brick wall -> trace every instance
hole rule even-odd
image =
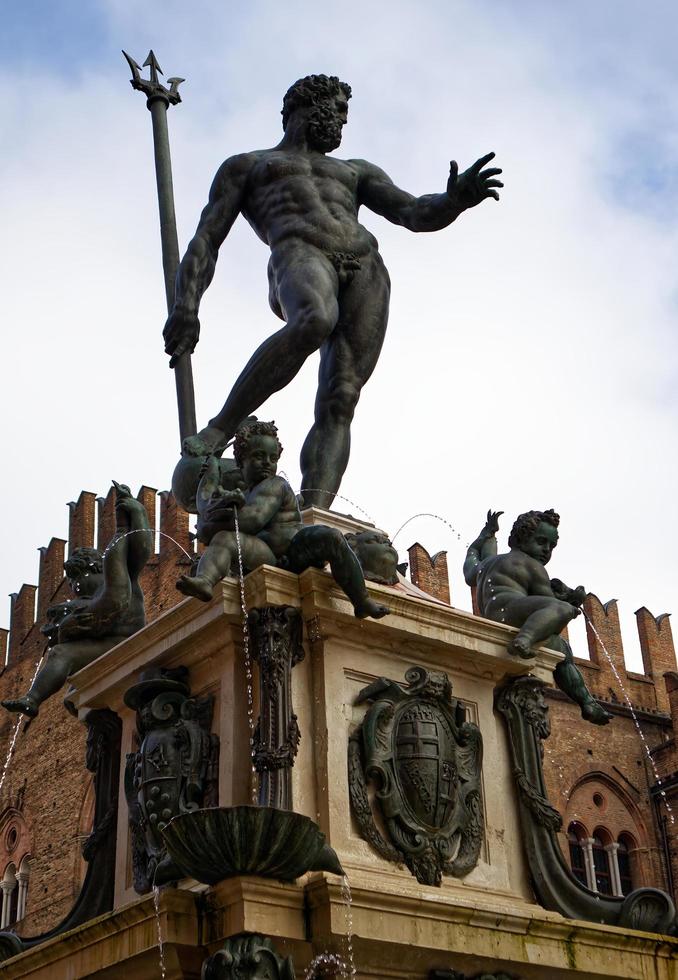
[[[431,557],[427,550],[417,542],[408,549],[411,582],[422,590],[446,603],[451,603],[447,559],[447,551],[440,551]]]
[[[37,719],[28,722],[22,715],[14,752],[0,795],[0,828],[16,814],[16,819],[25,823],[30,841],[31,866],[26,913],[19,930],[24,936],[39,933],[56,925],[68,912],[79,891],[85,867],[80,854],[81,838],[91,825],[91,775],[84,767],[86,729],[64,709],[61,694],[44,703]],[[83,491],[77,501],[69,504],[69,542],[54,537],[46,548],[41,548],[38,585],[23,585],[11,599],[10,631],[0,630],[0,657],[8,663],[0,675],[0,700],[25,694],[44,648],[44,637],[38,632],[48,605],[71,596],[63,576],[63,556],[80,546],[104,548],[115,528],[113,488],[104,498]],[[141,574],[148,622],[183,598],[175,589],[176,580],[191,564],[170,537],[192,555],[193,549],[189,536],[189,515],[178,507],[171,493],[161,493],[160,498],[160,547]],[[0,771],[19,716],[0,709]],[[143,486],[137,495],[148,511],[151,527],[156,528],[156,490]],[[11,856],[0,854],[0,860]]]

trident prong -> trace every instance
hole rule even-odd
[[[122,52],[132,73],[131,84],[134,89],[144,92],[147,98],[147,107],[152,118],[154,151],[160,222],[163,267],[167,308],[169,313],[173,307],[176,274],[179,263],[179,252],[172,181],[172,172],[167,117],[168,107],[182,101],[177,88],[185,80],[174,76],[167,80],[167,87],[161,83],[158,76],[163,73],[152,49],[143,65],[150,68],[150,79],[142,78],[140,65],[124,51]],[[175,367],[175,377],[181,441],[197,432],[191,359],[191,354],[182,355]]]
[[[178,85],[185,79],[173,78],[168,79],[170,89],[161,83],[158,76],[163,74],[154,52],[150,50],[143,67],[150,67],[150,79],[144,79],[141,75],[142,67],[123,50],[122,52],[128,63],[132,72],[130,83],[134,89],[141,91],[146,95],[149,108],[152,102],[158,99],[164,101],[167,105],[181,103],[181,97],[178,92]]]

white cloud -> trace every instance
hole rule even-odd
[[[562,515],[561,543],[554,559],[553,573],[620,601],[628,648],[631,612],[642,604],[659,614],[676,606],[672,505],[676,497],[676,263],[678,231],[674,207],[634,209],[616,183],[643,162],[615,157],[627,134],[676,116],[678,102],[666,85],[668,49],[656,54],[657,29],[645,23],[639,35],[621,17],[605,44],[572,14],[557,25],[512,16],[511,5],[374,3],[355,9],[298,3],[239,5],[163,3],[162,10],[119,2],[107,4],[109,48],[100,66],[72,75],[5,72],[0,120],[5,133],[0,193],[5,233],[1,244],[7,348],[1,397],[6,424],[4,501],[7,527],[2,583],[8,592],[37,577],[36,548],[67,529],[64,503],[83,488],[105,493],[110,478],[166,488],[175,460],[177,437],[173,382],[160,345],[164,306],[148,113],[140,95],[128,88],[121,46],[141,62],[151,44],[167,74],[185,75],[184,103],[170,112],[180,244],[186,247],[217,165],[230,153],[278,141],[282,92],[296,77],[309,71],[334,71],[353,84],[354,94],[342,155],[369,157],[415,194],[444,189],[450,157],[463,167],[492,148],[505,172],[506,192],[437,235],[413,236],[367,213],[362,218],[378,238],[394,284],[389,332],[379,365],[362,398],[355,420],[351,460],[342,491],[391,531],[419,510],[440,514],[463,534],[460,542],[438,521],[412,523],[397,542],[403,549],[416,537],[432,551],[448,547],[455,601],[469,605],[458,571],[465,541],[476,533],[489,506],[505,509],[503,534],[519,510],[554,506]],[[254,347],[278,326],[266,299],[266,250],[240,220],[225,245],[202,310],[203,336],[194,358],[199,420],[213,415]],[[260,411],[275,418],[287,449],[282,465],[298,481],[297,453],[310,422],[317,361],[311,358],[295,382]],[[676,167],[676,141],[664,141],[665,166]]]

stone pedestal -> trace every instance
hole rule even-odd
[[[292,701],[302,737],[292,774],[292,808],[316,821],[337,853],[351,883],[355,959],[358,977],[425,979],[431,970],[457,970],[468,976],[503,971],[519,978],[675,978],[675,941],[626,929],[570,921],[535,904],[523,847],[513,769],[504,719],[494,709],[495,689],[511,677],[530,672],[547,684],[561,655],[544,649],[529,663],[512,657],[505,650],[511,630],[426,598],[405,587],[370,586],[371,595],[390,606],[392,614],[379,621],[355,619],[350,604],[327,572],[311,569],[300,576],[263,566],[245,579],[246,608],[284,605],[299,608],[303,620],[305,657],[292,671]],[[382,858],[360,834],[349,804],[347,749],[349,737],[363,719],[367,706],[355,704],[358,693],[381,676],[401,683],[412,666],[449,675],[453,694],[482,733],[484,755],[480,782],[485,828],[477,866],[465,878],[443,877],[441,886],[421,885],[407,868]],[[135,713],[123,703],[124,692],[150,667],[188,667],[191,695],[215,697],[212,731],[220,737],[218,804],[228,806],[249,802],[251,771],[239,582],[225,579],[208,605],[188,598],[75,676],[73,700],[82,718],[94,708],[110,708],[122,719],[122,756],[135,750]],[[298,979],[313,956],[325,949],[343,953],[348,920],[339,876],[315,871],[290,884],[254,877],[230,878],[210,888],[187,879],[160,894],[160,916],[168,979],[199,976],[200,963],[232,934],[246,930],[269,936],[282,956],[293,955]],[[151,896],[138,896],[133,889],[127,804],[121,787],[117,829],[117,855],[114,912],[3,963],[6,977],[104,976],[134,980],[159,975],[156,925]]]

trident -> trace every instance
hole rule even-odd
[[[163,74],[152,49],[142,67],[150,66],[150,79],[141,78],[141,68],[126,52],[122,52],[132,72],[130,83],[134,89],[141,91],[147,96],[147,107],[151,113],[152,121],[156,176],[159,209],[163,266],[167,307],[170,313],[174,301],[175,282],[179,261],[179,254],[173,191],[172,173],[167,121],[167,110],[170,104],[174,105],[182,101],[177,88],[184,79],[175,77],[167,79],[169,89],[159,81],[158,75]],[[193,379],[190,353],[185,353],[178,360],[175,367],[175,377],[181,441],[197,432]]]

